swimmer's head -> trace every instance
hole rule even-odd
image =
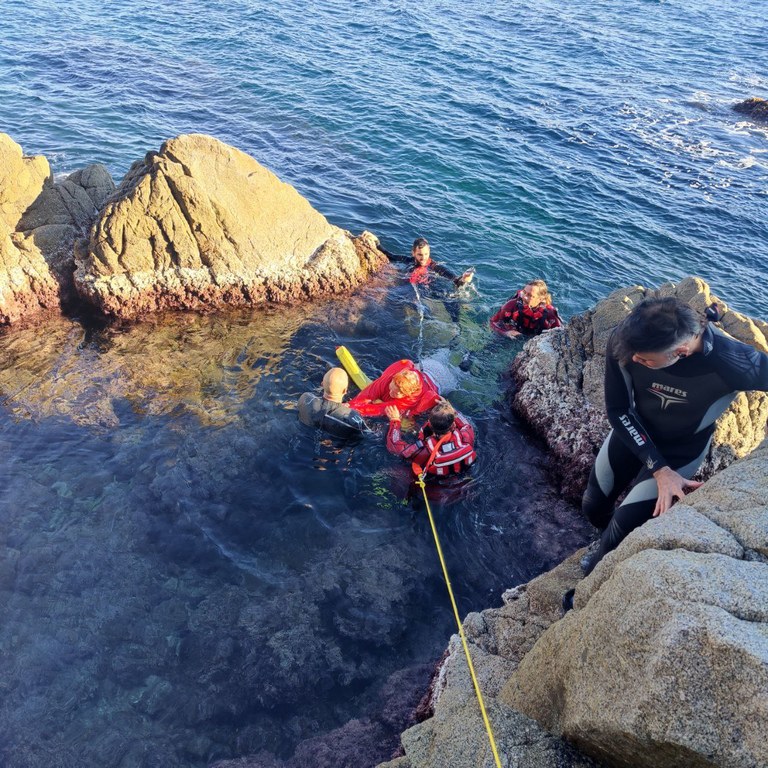
[[[441,400],[431,409],[428,421],[432,429],[435,436],[441,436],[451,430],[454,424],[456,412],[447,400]]]
[[[348,389],[349,382],[347,373],[343,368],[335,367],[328,370],[324,376],[322,382],[324,395],[325,399],[336,402],[341,402]]]
[[[412,255],[416,263],[420,266],[426,266],[430,260],[430,247],[428,242],[424,237],[419,237],[414,240],[412,248]]]
[[[418,373],[412,370],[404,370],[395,374],[392,379],[389,386],[389,394],[391,398],[396,399],[417,395],[422,389],[421,379]]]

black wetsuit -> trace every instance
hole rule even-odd
[[[321,429],[328,433],[337,437],[346,438],[357,436],[370,431],[361,415],[346,404],[327,400],[313,393],[308,392],[301,395],[298,402],[299,420],[306,425]]]
[[[606,362],[605,391],[606,410],[612,429],[601,448],[591,473],[582,504],[583,511],[592,524],[603,530],[599,548],[586,570],[590,571],[605,554],[613,549],[634,529],[652,517],[659,490],[652,473],[667,465],[688,480],[694,475],[706,456],[717,418],[726,410],[739,391],[768,390],[768,355],[730,337],[708,325],[703,332],[702,351],[680,359],[668,368],[652,369],[635,362],[620,365],[612,351],[613,339],[609,341]],[[614,513],[614,503],[635,478],[635,485]]]

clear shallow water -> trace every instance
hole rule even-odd
[[[437,509],[444,543],[462,612],[495,603],[501,590],[544,570],[583,541],[586,532],[574,513],[554,499],[538,455],[506,417],[498,377],[515,348],[490,341],[483,328],[489,312],[531,275],[545,275],[564,316],[581,311],[614,287],[700,274],[736,308],[766,317],[764,245],[768,234],[768,133],[728,109],[744,97],[768,95],[764,4],[752,1],[726,8],[715,2],[519,3],[507,10],[489,4],[282,4],[184,2],[162,7],[134,0],[110,6],[85,0],[73,6],[3,0],[0,5],[0,126],[30,153],[45,153],[58,175],[99,160],[119,179],[133,161],[174,134],[207,132],[250,153],[293,185],[335,223],[353,231],[372,229],[391,250],[404,251],[417,233],[429,237],[436,255],[455,268],[476,264],[478,293],[462,313],[460,341],[440,304],[429,302],[421,336],[412,292],[387,278],[351,301],[213,318],[177,317],[120,330],[95,331],[68,321],[0,338],[0,441],[4,450],[0,502],[0,596],[4,618],[0,632],[0,755],[7,765],[196,765],[264,749],[286,758],[297,743],[360,716],[375,715],[387,675],[439,656],[453,627],[424,517],[400,503],[403,477],[378,440],[342,448],[322,443],[297,425],[294,404],[300,392],[318,383],[338,343],[347,343],[369,372],[401,357],[437,354],[455,364],[465,347],[478,353],[471,376],[460,376],[454,401],[477,422],[482,457],[463,501]]]

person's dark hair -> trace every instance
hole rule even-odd
[[[647,298],[636,306],[624,320],[617,326],[612,339],[613,351],[619,361],[626,364],[634,354],[665,352],[699,333],[702,328],[702,322],[695,310],[677,297]]]
[[[431,409],[429,417],[429,423],[435,436],[440,436],[450,431],[454,424],[455,418],[455,411],[449,402],[440,402]]]
[[[419,237],[414,240],[412,247],[414,249],[418,249],[429,245],[427,239],[423,237]]]

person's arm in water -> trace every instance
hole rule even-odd
[[[385,249],[379,242],[377,245],[378,250],[384,254],[388,258],[390,262],[406,264],[413,264],[413,257],[410,255],[401,255],[392,253]]]
[[[517,300],[517,295],[502,306],[492,317],[489,322],[491,329],[500,335],[512,338],[522,335],[516,328],[512,315],[516,308]]]
[[[457,276],[449,269],[437,262],[431,261],[428,267],[437,274],[453,282],[458,287],[467,284],[471,282],[474,274],[474,268],[469,268],[459,276]]]

